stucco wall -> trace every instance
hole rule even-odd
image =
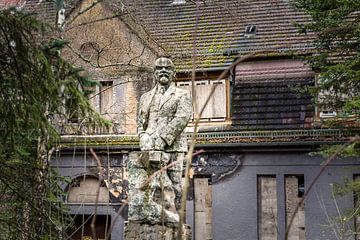
[[[285,213],[284,176],[303,174],[305,179],[305,191],[320,169],[320,165],[323,159],[316,157],[310,157],[304,153],[277,153],[245,153],[242,161],[242,165],[236,173],[229,177],[221,180],[213,185],[213,231],[214,239],[219,240],[233,240],[258,239],[257,220],[258,213],[257,208],[258,204],[257,191],[257,175],[276,175],[277,190],[278,222],[278,226],[279,230],[278,239],[283,239],[285,230]],[[336,182],[341,182],[343,176],[352,179],[353,174],[360,173],[360,169],[355,167],[360,164],[355,160],[348,159],[346,160],[337,160],[322,174],[305,202],[305,213],[306,239],[319,240],[336,239],[332,228],[325,227],[330,225],[326,217],[326,213],[332,216],[336,215],[336,210],[335,203],[331,196],[332,196],[330,184]],[[340,208],[353,206],[353,197],[350,193],[349,195],[338,199],[337,202]],[[325,205],[325,209],[321,207]]]
[[[323,159],[319,157],[311,157],[304,152],[285,152],[273,151],[271,152],[259,152],[233,153],[231,154],[241,156],[241,166],[233,173],[224,177],[212,185],[212,227],[213,239],[220,240],[253,240],[258,239],[258,199],[257,192],[258,176],[265,175],[276,175],[277,206],[278,239],[283,239],[285,231],[285,175],[304,175],[305,185],[305,191],[318,172]],[[343,177],[353,178],[353,174],[360,174],[360,163],[355,159],[335,160],[328,169],[322,174],[305,202],[305,225],[306,239],[313,240],[319,240],[336,239],[332,228],[325,227],[329,225],[326,215],[336,216],[336,207],[332,195],[330,184],[336,182],[341,183]],[[58,159],[53,161],[53,166],[57,168],[61,175],[73,178],[86,173],[93,174],[97,172],[96,161],[89,155],[84,155],[80,149],[76,149],[76,156],[69,151]],[[108,156],[105,151],[97,151],[104,167],[110,166],[111,171],[104,171],[110,173],[110,181],[117,184],[110,186],[110,191],[120,192],[118,203],[126,195],[126,191],[122,191],[127,183],[126,169],[124,167],[128,158],[128,153],[120,150]],[[341,209],[353,207],[353,196],[350,195],[337,199],[337,203]],[[187,215],[188,223],[194,227],[194,209],[190,200]],[[229,160],[229,153],[207,152],[209,158],[213,157],[217,159],[221,156]],[[110,210],[115,207],[109,206]]]

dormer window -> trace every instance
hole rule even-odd
[[[319,113],[319,117],[322,119],[327,118],[333,118],[337,116],[337,112],[335,111],[328,110],[326,111],[322,111]]]
[[[245,27],[245,35],[244,33],[245,38],[247,38],[254,37],[256,34],[257,29],[255,25],[249,25]]]
[[[181,5],[186,4],[186,0],[175,0],[170,4],[173,5]]]

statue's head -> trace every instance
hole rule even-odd
[[[164,57],[159,57],[155,62],[155,66],[154,73],[156,82],[160,83],[158,84],[166,85],[170,83],[175,73],[175,67],[172,61],[168,58]]]

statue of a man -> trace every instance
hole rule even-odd
[[[155,62],[154,76],[156,83],[153,89],[145,93],[141,96],[138,108],[137,128],[140,139],[140,145],[141,153],[132,151],[129,155],[128,165],[129,189],[128,224],[125,231],[125,238],[130,240],[137,239],[162,239],[166,236],[166,240],[170,236],[175,239],[178,231],[179,217],[178,211],[181,206],[181,193],[182,171],[184,156],[188,149],[187,145],[187,141],[184,130],[192,114],[192,103],[190,93],[186,90],[175,87],[173,80],[175,73],[174,65],[170,59],[163,57],[159,57]],[[167,165],[167,172],[159,170]],[[188,231],[184,231],[186,236],[191,236]],[[168,164],[172,164],[169,168]]]
[[[137,125],[138,134],[140,138],[140,151],[161,152],[161,154],[158,158],[166,164],[169,164],[183,158],[188,149],[186,137],[184,133],[185,128],[192,115],[192,105],[191,96],[188,91],[176,87],[173,78],[175,74],[175,68],[173,63],[169,58],[161,57],[155,61],[154,75],[156,83],[154,88],[148,92],[144,93],[140,98],[138,114]],[[182,171],[183,161],[178,161],[180,162],[167,170],[167,174],[172,183],[172,187],[175,193],[175,207],[179,211],[181,199],[181,189]]]

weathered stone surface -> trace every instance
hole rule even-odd
[[[177,233],[178,229],[175,227],[170,227],[159,225],[154,225],[144,224],[135,222],[131,222],[126,226],[125,231],[125,239],[128,240],[172,240],[177,239]],[[191,240],[191,230],[188,226],[184,226],[183,234],[182,239],[185,240]]]
[[[172,183],[166,172],[164,172],[155,177],[146,185],[145,184],[153,173],[160,168],[152,165],[148,162],[142,163],[143,158],[141,157],[142,153],[138,152],[132,152],[129,157],[129,213],[128,217],[129,221],[138,221],[153,224],[166,222],[169,225],[176,225],[179,219],[174,203],[175,195],[172,185]]]
[[[138,132],[140,139],[140,148],[142,152],[132,152],[129,156],[128,166],[129,182],[129,204],[128,217],[129,223],[126,229],[125,236],[126,240],[172,240],[176,238],[179,216],[177,211],[180,207],[183,156],[187,149],[187,142],[183,131],[187,124],[191,116],[192,106],[190,94],[186,91],[175,87],[175,84],[171,81],[174,74],[174,66],[171,60],[166,58],[159,58],[155,63],[155,74],[156,86],[150,91],[141,96],[139,106],[137,125]],[[172,162],[175,165],[160,173],[156,172]],[[184,239],[191,239],[191,234],[184,234]]]
[[[174,66],[170,59],[164,58],[159,58],[155,63],[155,70],[154,75],[156,82],[155,87],[150,91],[143,94],[140,99],[137,122],[137,128],[140,139],[140,149],[143,151],[150,151],[154,150],[170,152],[187,152],[187,144],[186,137],[183,132],[192,114],[192,105],[190,93],[186,90],[175,87],[175,84],[172,80],[174,73]]]
[[[124,167],[108,167],[110,168],[105,168],[105,174],[104,181],[111,194],[111,199],[112,197],[113,202],[121,202],[127,199],[128,193],[128,182],[126,170]]]
[[[172,81],[175,71],[174,65],[170,59],[162,57],[156,60],[154,75],[156,82],[155,87],[150,91],[142,95],[140,99],[137,122],[137,128],[140,139],[140,145],[141,153],[132,153],[129,159],[128,165],[129,173],[129,212],[128,217],[129,221],[134,221],[149,224],[160,224],[170,226],[176,226],[179,221],[179,216],[177,211],[180,207],[183,157],[187,149],[187,142],[186,137],[183,132],[192,114],[192,106],[190,94],[185,90],[176,87]],[[168,164],[175,164],[155,176],[152,175]]]

